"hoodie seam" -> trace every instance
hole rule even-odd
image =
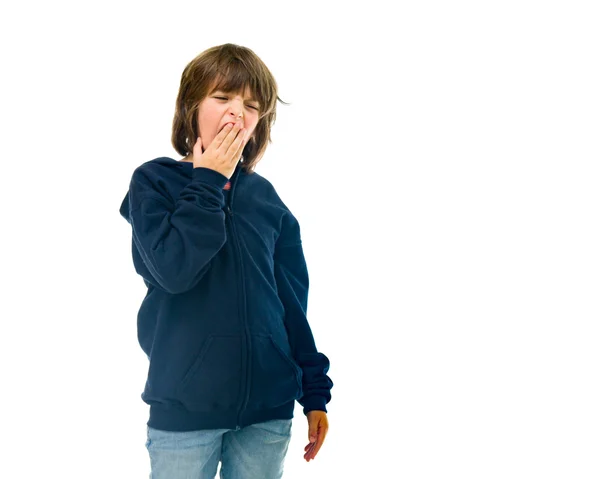
[[[150,199],[158,201],[166,205],[167,206],[175,206],[172,202],[161,196],[152,194],[148,194],[139,198],[135,207],[131,205],[131,210],[132,212],[137,210],[140,209],[144,201]]]

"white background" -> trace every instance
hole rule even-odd
[[[598,137],[600,124],[599,17],[591,1],[497,1],[465,1],[363,2],[23,2],[1,6],[2,288],[0,346],[0,477],[147,478],[150,464],[144,447],[148,408],[140,399],[148,363],[136,339],[136,316],[146,288],[134,270],[130,250],[131,228],[118,211],[135,167],[158,156],[178,157],[170,145],[170,129],[181,72],[191,59],[206,48],[228,42],[248,46],[263,59],[278,80],[281,97],[292,105],[279,107],[271,145],[256,171],[270,180],[300,222],[311,281],[308,314],[318,348],[331,359],[332,400],[329,406],[330,431],[316,461],[303,462],[308,425],[297,404],[285,478],[600,478],[599,292],[600,287]]]

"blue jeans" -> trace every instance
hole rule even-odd
[[[282,477],[284,462],[291,436],[292,419],[282,419],[253,424],[237,430],[229,429],[213,429],[183,432],[162,431],[147,426],[147,438],[146,447],[149,453],[151,464],[150,479],[211,479],[215,478],[219,461],[221,461],[220,479],[278,479]]]

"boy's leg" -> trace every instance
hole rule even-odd
[[[274,420],[248,426],[236,431],[230,430],[224,434],[221,455],[221,468],[220,475],[221,479],[277,479],[282,477],[285,457],[291,437],[292,419]]]
[[[215,479],[221,451],[223,434],[229,429],[202,430],[183,432],[164,431],[147,427],[147,438],[146,447],[149,453],[151,465],[150,479]]]

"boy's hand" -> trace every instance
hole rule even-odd
[[[307,418],[309,426],[309,443],[305,448],[304,458],[308,462],[316,456],[324,441],[328,430],[328,421],[326,412],[318,410],[314,410],[307,413]]]
[[[241,127],[243,122],[239,121],[234,126],[227,124],[217,135],[208,147],[203,151],[202,139],[198,137],[193,149],[193,163],[194,167],[206,167],[217,171],[228,178],[231,177],[240,158],[247,141],[247,130]]]

